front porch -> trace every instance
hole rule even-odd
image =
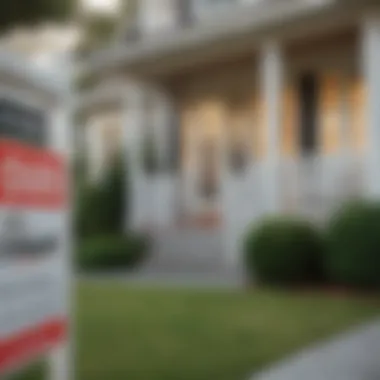
[[[286,40],[277,32],[241,53],[233,55],[223,62],[219,60],[163,75],[142,77],[138,80],[128,81],[123,106],[124,142],[132,179],[132,206],[130,224],[135,229],[150,227],[167,228],[196,222],[198,228],[217,227],[223,231],[225,257],[235,261],[239,256],[239,242],[248,224],[267,214],[280,212],[306,215],[320,221],[327,217],[331,209],[346,199],[354,197],[378,196],[380,192],[378,169],[380,162],[378,145],[380,118],[380,71],[380,16],[361,15],[353,23],[335,26],[325,31],[323,23],[313,34]],[[157,150],[158,169],[153,173],[146,170],[142,157],[142,149],[146,136],[154,139]]]

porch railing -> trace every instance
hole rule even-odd
[[[283,160],[280,165],[278,175],[278,193],[281,211],[299,214],[322,220],[330,214],[331,210],[337,207],[343,202],[348,199],[363,196],[365,192],[365,166],[363,156],[357,155],[339,155],[337,156],[318,156],[300,159],[293,159]]]
[[[352,155],[340,155],[333,157],[321,156],[293,159],[282,159],[277,168],[277,195],[278,201],[277,212],[306,217],[319,223],[323,223],[340,204],[349,199],[365,196],[366,174],[364,156],[350,154]],[[267,185],[268,163],[264,162],[251,165],[245,172],[239,175],[227,175],[223,182],[223,213],[226,230],[232,237],[231,241],[238,242],[250,224],[255,222],[267,214],[268,210],[273,211]]]

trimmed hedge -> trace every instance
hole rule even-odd
[[[280,285],[306,283],[312,283],[321,279],[323,266],[322,261],[323,239],[317,230],[310,224],[301,220],[285,218],[268,219],[248,233],[245,243],[245,251],[246,267],[251,278],[267,284]]]
[[[81,243],[77,251],[76,259],[78,268],[85,271],[94,271],[116,269],[131,269],[142,263],[148,253],[149,247],[149,243],[146,237],[131,234],[127,236],[106,236],[94,237],[86,239]]]
[[[375,287],[380,288],[380,203],[364,202],[351,202],[340,209],[332,218],[326,233],[327,237],[327,250],[325,259],[326,271],[331,281],[337,284],[352,286],[367,287]]]

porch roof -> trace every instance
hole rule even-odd
[[[121,68],[137,74],[155,73],[190,64],[196,59],[206,58],[219,53],[229,54],[234,51],[245,49],[252,45],[255,39],[262,38],[274,31],[287,25],[296,26],[296,21],[306,21],[314,17],[322,17],[325,22],[329,21],[325,16],[330,15],[332,22],[336,22],[336,11],[342,17],[352,15],[352,11],[369,4],[375,4],[378,0],[271,0],[255,4],[245,5],[217,19],[208,19],[197,23],[195,27],[177,29],[165,34],[151,37],[145,37],[134,43],[117,44],[93,54],[86,63],[87,68],[91,71],[98,74]],[[229,42],[228,49],[225,42]],[[296,33],[299,34],[299,28]]]

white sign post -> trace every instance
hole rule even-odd
[[[52,380],[73,380],[70,366],[69,343],[70,278],[71,272],[70,256],[71,249],[69,185],[69,156],[68,121],[65,117],[67,102],[65,87],[33,70],[19,60],[7,56],[0,56],[0,379],[26,367],[44,356],[50,357],[51,369],[49,376]]]

